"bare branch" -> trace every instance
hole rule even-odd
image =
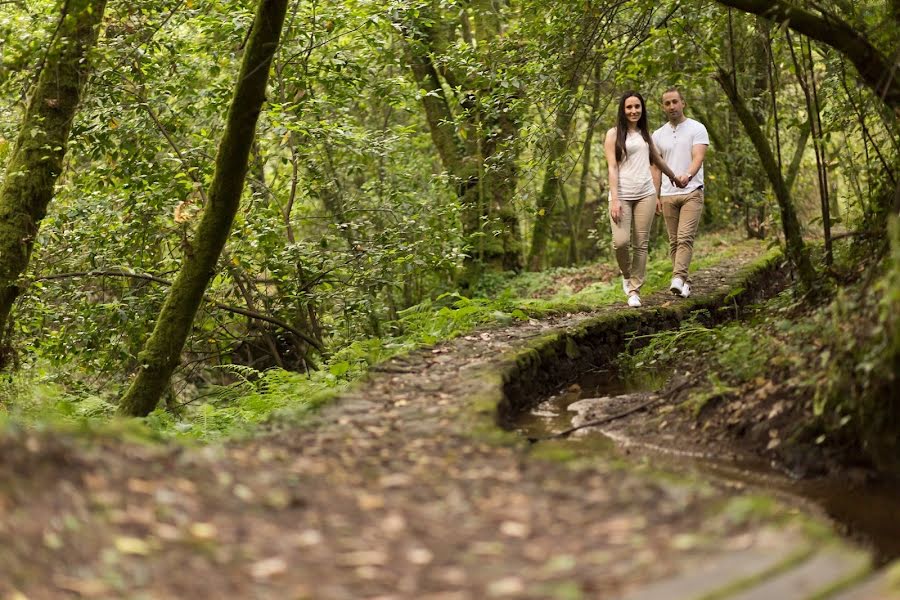
[[[123,270],[94,270],[90,271],[61,273],[36,277],[33,281],[43,281],[76,278],[81,277],[122,277],[150,281],[167,287],[173,285],[169,281],[153,275]],[[251,310],[224,304],[206,297],[206,299],[217,308],[230,312],[273,324],[292,333],[307,343],[321,353],[323,349],[321,344],[311,336],[274,317]]]

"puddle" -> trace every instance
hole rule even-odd
[[[622,455],[621,449],[628,448],[630,455],[650,458],[665,470],[678,472],[688,470],[730,485],[769,493],[807,512],[823,514],[831,520],[839,533],[871,548],[878,564],[900,558],[900,482],[884,483],[851,482],[844,479],[793,479],[762,461],[727,459],[704,452],[674,449],[661,442],[654,443],[630,439],[610,425],[582,429],[565,438],[538,442],[542,444],[560,444],[571,450],[589,455]],[[591,418],[616,414],[653,396],[651,383],[624,382],[608,372],[594,372],[512,419],[512,429],[531,439],[542,439],[590,420],[582,415],[590,406]],[[603,407],[601,414],[597,415],[598,405]]]

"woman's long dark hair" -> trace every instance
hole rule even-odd
[[[617,132],[615,153],[617,162],[622,162],[627,158],[626,141],[628,130],[628,123],[624,108],[626,100],[631,97],[635,97],[639,99],[642,109],[641,116],[637,124],[637,128],[640,133],[649,146],[652,143],[648,128],[646,105],[643,97],[637,91],[629,90],[623,93],[619,103],[616,128]]]

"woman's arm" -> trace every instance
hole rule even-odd
[[[615,128],[610,128],[607,133],[604,144],[604,150],[608,166],[608,179],[610,198],[610,216],[615,223],[619,222],[621,211],[621,207],[618,195],[618,163],[616,159],[615,145],[617,136]]]

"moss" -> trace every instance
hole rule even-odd
[[[533,446],[530,452],[530,457],[535,459],[558,462],[572,462],[580,457],[578,452],[572,448],[562,444],[556,443],[540,443]]]
[[[699,419],[705,409],[713,407],[722,401],[724,397],[720,390],[714,389],[696,395],[692,394],[683,404],[683,408],[691,413],[694,419]]]
[[[567,373],[573,372],[578,364],[593,364],[608,361],[626,345],[636,341],[640,344],[647,343],[642,338],[654,332],[675,327],[689,316],[706,310],[710,321],[729,319],[731,306],[749,300],[748,290],[760,288],[752,282],[772,279],[773,269],[777,268],[780,254],[770,251],[761,259],[742,271],[734,279],[734,287],[724,292],[706,294],[669,306],[654,307],[637,312],[616,311],[588,319],[566,330],[549,333],[529,343],[526,348],[512,352],[506,359],[503,400],[498,401],[498,410],[503,418],[509,418],[511,412],[516,412],[536,398],[541,389],[564,382]],[[694,410],[699,413],[712,398],[699,399]],[[720,313],[714,318],[717,309],[727,304],[727,314]],[[528,397],[510,399],[517,394]]]
[[[106,4],[106,0],[76,0],[65,4],[57,33],[46,52],[45,62],[30,98],[15,146],[11,153],[0,195],[0,347],[4,342],[2,337],[10,311],[21,289],[18,280],[28,266],[40,224],[54,195],[54,187],[62,170],[70,131],[90,69],[89,52],[95,43]],[[0,367],[5,356],[7,352],[0,352]]]
[[[264,103],[270,65],[279,41],[287,4],[286,0],[263,0],[259,4],[226,122],[226,127],[217,153],[215,169],[209,191],[209,201],[202,214],[191,249],[186,253],[181,267],[157,319],[156,324],[140,355],[141,366],[136,377],[121,401],[120,413],[127,416],[145,416],[153,410],[163,393],[178,362],[195,316],[229,234],[234,217],[238,210],[248,166],[248,158],[259,114]]]
[[[114,419],[107,421],[93,421],[84,419],[77,422],[56,421],[40,423],[36,430],[55,438],[72,437],[70,438],[94,441],[106,439],[146,445],[160,445],[174,443],[187,446],[191,445],[189,440],[183,439],[169,440],[139,420],[129,419]],[[14,435],[23,430],[21,424],[4,417],[0,417],[0,435]]]

